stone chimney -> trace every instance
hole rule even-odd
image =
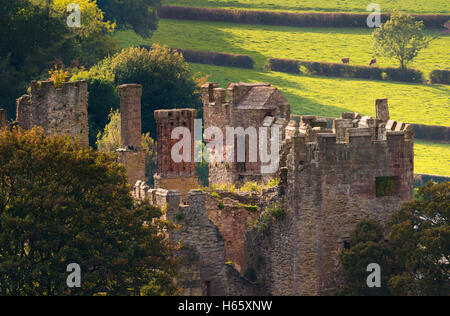
[[[6,110],[2,109],[0,109],[0,128],[2,128],[8,125],[7,116],[7,114]]]
[[[384,122],[385,124],[390,118],[388,104],[388,99],[377,99],[376,102],[376,118]]]
[[[163,110],[155,111],[155,116],[157,127],[157,154],[158,159],[157,168],[157,173],[154,178],[155,180],[155,188],[160,188],[168,190],[178,190],[183,198],[187,196],[190,191],[199,187],[198,178],[195,167],[195,158],[194,151],[195,147],[194,134],[194,121],[198,112],[194,109],[172,109],[170,110]],[[191,139],[189,140],[190,146],[189,161],[175,162],[172,156],[172,147],[182,139],[171,139],[173,130],[179,127],[186,127],[190,132]]]
[[[120,101],[121,123],[121,147],[118,151],[118,161],[124,165],[126,169],[130,186],[133,188],[138,180],[145,181],[145,163],[146,155],[141,143],[142,141],[141,102],[142,90],[142,86],[138,84],[125,84],[118,87]]]

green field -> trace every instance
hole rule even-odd
[[[335,62],[341,62],[342,58],[350,57],[350,64],[363,65],[368,65],[373,56],[371,30],[355,28],[302,28],[254,25],[246,25],[227,23],[169,20],[164,19],[160,21],[159,28],[150,40],[145,40],[130,31],[118,33],[117,36],[122,46],[127,46],[155,42],[167,45],[174,48],[193,49],[243,54],[250,55],[255,61],[255,68],[262,69],[267,59],[273,57],[299,59],[312,61]],[[441,35],[433,41],[427,49],[423,50],[410,66],[423,71],[427,77],[431,70],[449,68],[449,58],[446,52],[450,51],[450,36],[437,31],[427,31],[426,33],[431,36]],[[377,57],[378,67],[399,66],[393,61],[385,58]]]
[[[429,174],[450,176],[450,144],[443,144],[427,142],[416,140],[415,143],[415,155],[414,168],[415,173],[420,173]]]
[[[319,12],[347,12],[362,13],[366,12],[366,6],[372,1],[348,0],[163,0],[163,5],[173,5],[203,7],[230,8],[260,10],[302,11]],[[383,12],[389,12],[395,9],[410,13],[430,13],[428,14],[444,13],[448,14],[450,11],[450,2],[446,0],[430,0],[426,1],[422,0],[417,1],[415,0],[379,0],[371,2],[379,4]]]
[[[226,87],[228,83],[237,81],[252,82],[269,82],[280,89],[287,98],[291,106],[292,113],[303,115],[318,115],[336,117],[342,112],[355,111],[365,115],[375,116],[375,99],[387,97],[389,101],[391,118],[399,121],[422,124],[450,126],[450,106],[449,102],[450,86],[442,85],[432,85],[397,83],[378,81],[368,81],[357,79],[350,79],[297,75],[274,72],[268,72],[235,68],[195,64],[191,64],[193,71],[211,75],[210,80],[219,82],[221,86]]]
[[[298,75],[264,71],[263,67],[267,58],[272,57],[334,62],[338,62],[342,57],[350,57],[353,64],[367,64],[372,56],[370,30],[363,29],[329,28],[299,28],[268,26],[169,20],[162,19],[158,30],[150,40],[143,39],[130,31],[124,31],[114,34],[121,47],[158,43],[177,48],[248,54],[256,61],[254,70],[196,64],[191,64],[193,72],[211,76],[208,80],[219,82],[222,87],[226,87],[228,83],[237,81],[252,82],[269,82],[280,89],[289,101],[293,114],[305,115],[309,114],[336,117],[342,112],[354,111],[366,115],[375,116],[375,98],[389,98],[391,118],[400,121],[421,124],[450,126],[450,86],[446,85],[412,84],[395,82]],[[415,172],[450,176],[450,145],[429,142],[417,141],[415,148]],[[412,66],[427,73],[434,69],[449,69],[449,59],[446,51],[450,51],[450,37],[442,35],[420,54]],[[379,67],[395,66],[392,61],[377,57]],[[441,33],[427,32],[431,37]]]

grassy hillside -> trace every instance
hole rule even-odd
[[[366,7],[371,1],[349,0],[257,0],[163,0],[163,5],[176,5],[202,7],[247,9],[264,10],[299,11],[324,12],[353,12],[358,13],[365,12]],[[383,12],[389,12],[395,9],[410,13],[430,13],[428,14],[444,13],[448,14],[450,11],[450,3],[446,0],[430,0],[426,1],[422,0],[398,0],[394,1],[390,0],[378,0],[374,2],[379,4]]]
[[[427,142],[416,140],[415,143],[415,159],[414,163],[415,173],[420,173],[440,175],[450,176],[450,144],[443,144]]]
[[[158,31],[154,35],[151,40],[145,40],[130,31],[116,34],[122,46],[126,46],[154,42],[165,44],[171,47],[186,49],[193,49],[244,54],[250,55],[256,62],[255,67],[261,69],[267,58],[274,57],[330,62],[340,62],[342,58],[350,57],[352,64],[368,65],[372,57],[372,41],[370,29],[346,28],[300,28],[273,26],[251,25],[245,25],[226,23],[168,20],[160,20]],[[421,52],[410,67],[424,71],[426,76],[434,69],[444,69],[450,67],[448,55],[444,51],[450,51],[450,36],[445,36],[439,31],[426,31],[429,36],[443,35],[433,41],[429,47]],[[388,59],[377,57],[379,67],[397,66],[396,62]]]
[[[450,86],[397,83],[378,81],[368,81],[357,79],[348,79],[298,75],[223,67],[196,64],[192,64],[193,71],[211,75],[210,80],[219,82],[224,87],[230,82],[238,81],[259,82],[269,82],[280,89],[290,102],[293,114],[314,115],[319,115],[337,117],[341,112],[354,111],[368,115],[375,116],[375,99],[387,97],[389,100],[391,117],[396,120],[413,123],[450,126]]]

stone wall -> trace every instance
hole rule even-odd
[[[52,81],[33,81],[31,84],[31,91],[30,95],[25,95],[17,100],[16,116],[16,120],[21,127],[25,129],[30,129],[36,126],[41,126],[48,135],[61,135],[70,136],[79,142],[82,146],[87,148],[89,146],[88,129],[88,113],[87,109],[88,103],[87,81],[68,82],[64,83],[61,89],[56,89]]]
[[[226,261],[231,263],[241,274],[245,274],[246,266],[245,251],[244,247],[245,239],[245,234],[251,222],[256,221],[259,217],[259,211],[248,210],[243,205],[259,206],[259,196],[253,195],[249,193],[244,193],[236,194],[225,191],[217,191],[218,196],[207,195],[206,200],[206,211],[211,221],[217,226],[225,241],[225,253]]]
[[[2,109],[0,109],[0,128],[6,127],[8,125],[7,114],[6,110]]]
[[[144,183],[139,181],[136,185],[134,191],[134,197],[160,207],[166,209],[166,218],[171,222],[178,225],[178,229],[171,230],[168,234],[171,241],[181,243],[181,250],[177,255],[183,259],[179,270],[180,276],[177,281],[183,287],[185,295],[209,295],[213,296],[228,295],[251,295],[258,292],[255,285],[241,277],[238,271],[227,263],[225,241],[218,227],[209,217],[206,210],[206,193],[194,189],[189,193],[181,204],[181,194],[177,191],[170,191],[162,189],[151,189]]]
[[[220,88],[217,83],[207,83],[202,86],[202,97],[204,108],[204,128],[215,127],[220,129],[223,135],[223,161],[210,161],[210,184],[234,183],[239,186],[249,181],[262,182],[271,177],[261,173],[262,162],[259,153],[259,129],[264,126],[270,130],[273,127],[279,127],[282,139],[290,116],[290,107],[285,97],[274,87],[267,83],[233,83],[228,86],[227,90]],[[241,138],[236,135],[231,137],[231,144],[227,144],[227,127],[235,129],[241,128],[247,132],[246,136]],[[239,161],[236,149],[239,141],[245,142],[245,161]],[[257,137],[256,144],[256,150],[250,150],[250,132],[246,128],[255,128]],[[232,162],[226,160],[227,154],[233,158]],[[253,154],[257,155],[253,162],[249,156]],[[270,145],[270,132],[267,141]],[[206,144],[210,141],[205,139]]]
[[[287,159],[288,175],[286,189],[287,208],[288,213],[286,219],[279,223],[273,223],[266,235],[249,232],[247,250],[262,258],[258,276],[267,286],[269,293],[273,295],[324,295],[331,294],[342,285],[342,277],[338,255],[358,222],[367,219],[375,219],[384,224],[392,213],[400,208],[403,202],[412,199],[413,175],[413,132],[409,126],[402,123],[390,121],[384,123],[382,119],[360,118],[356,115],[343,114],[340,120],[350,120],[352,124],[335,124],[335,129],[330,131],[324,127],[314,128],[310,126],[301,125],[292,140],[292,146]],[[391,177],[393,186],[386,196],[380,196],[377,187],[377,181],[383,177]],[[337,129],[344,128],[343,133]]]

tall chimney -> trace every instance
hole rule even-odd
[[[145,151],[142,147],[142,137],[141,106],[142,86],[138,84],[125,84],[118,87],[120,99],[121,123],[121,143],[122,147],[118,150],[118,161],[124,165],[126,169],[129,183],[132,189],[135,185],[137,181],[145,181],[145,163],[146,155]]]

